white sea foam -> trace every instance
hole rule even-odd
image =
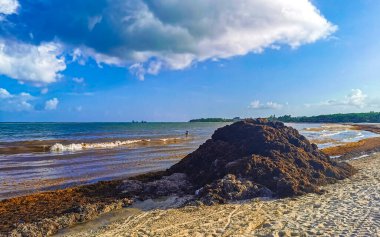
[[[351,142],[356,142],[366,138],[379,137],[379,135],[368,131],[357,130],[353,127],[349,125],[331,124],[292,124],[292,126],[298,129],[302,135],[311,140],[315,141],[320,149],[341,145]]]
[[[368,157],[371,156],[369,154],[365,154],[357,157],[355,157],[350,160],[356,160]]]
[[[134,140],[116,141],[109,142],[95,143],[79,143],[65,144],[57,143],[50,147],[50,151],[53,152],[60,152],[71,151],[71,152],[83,150],[94,149],[110,149],[122,146],[126,146],[131,144],[140,143],[165,143],[163,144],[172,143],[176,143],[181,140],[184,140],[184,138],[178,137],[174,137],[170,138],[162,138],[153,140],[147,139]]]
[[[332,132],[327,130],[323,130],[322,129],[321,134],[320,136],[324,137],[328,137],[335,136],[339,135],[347,131],[345,130],[340,131],[336,132]]]
[[[62,143],[57,143],[50,147],[50,151],[55,152],[74,151],[78,151],[88,149],[96,149],[113,148],[127,145],[140,142],[148,142],[151,140],[126,140],[124,141],[115,141],[111,142],[95,143],[75,143],[66,145],[60,144]]]
[[[176,137],[172,138],[166,138],[158,139],[163,142],[176,141],[183,139],[184,138],[179,137]]]

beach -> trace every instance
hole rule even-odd
[[[125,198],[116,188],[123,182],[120,178],[110,181],[17,197],[0,201],[1,232],[0,236],[20,236],[44,236],[58,233],[58,236],[229,236],[298,236],[319,234],[328,235],[354,235],[377,236],[379,221],[379,203],[380,155],[376,153],[380,145],[379,137],[372,137],[361,140],[356,136],[369,129],[374,134],[378,133],[378,125],[371,125],[360,126],[344,125],[342,130],[341,125],[324,125],[319,128],[305,129],[312,132],[321,131],[329,136],[337,136],[337,132],[343,130],[345,142],[338,141],[335,146],[326,147],[323,151],[338,160],[345,160],[359,171],[353,177],[322,187],[323,194],[307,194],[291,198],[280,199],[258,198],[248,201],[209,206],[201,205],[184,205],[187,197],[170,197],[165,200],[147,200],[143,202],[137,202],[131,198]],[[148,180],[158,174],[154,172],[137,176],[136,180]],[[351,134],[355,135],[352,140],[346,138]]]
[[[137,237],[176,236],[180,237],[257,236],[380,236],[380,86],[379,35],[380,5],[373,0],[346,1],[292,0],[271,0],[201,1],[181,0],[154,1],[144,0],[57,1],[51,0],[0,0],[0,237],[115,237],[124,236]]]
[[[334,236],[379,236],[380,229],[380,154],[374,154],[365,158],[348,161],[360,171],[351,178],[323,187],[325,193],[321,195],[315,194],[309,194],[294,198],[271,200],[262,200],[258,199],[242,203],[208,206],[192,207],[164,210],[141,211],[107,225],[74,233],[68,233],[64,236],[176,236],[307,236],[311,235]]]

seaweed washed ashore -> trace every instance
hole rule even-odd
[[[100,237],[123,236],[181,237],[194,236],[379,236],[380,230],[380,221],[379,217],[380,205],[380,154],[376,153],[364,158],[350,160],[347,162],[359,170],[351,177],[330,185],[324,186],[324,194],[311,193],[291,198],[269,199],[263,199],[259,198],[247,201],[219,205],[205,206],[188,206],[180,208],[162,209],[158,208],[150,211],[128,208],[116,212],[112,219],[104,216],[97,220],[62,231],[58,236],[71,237]]]
[[[283,197],[303,194],[309,192],[320,192],[319,186],[325,184],[334,182],[352,175],[355,171],[350,165],[331,161],[329,157],[322,153],[295,130],[277,122],[269,122],[265,120],[246,120],[217,130],[210,140],[167,171],[143,175],[123,181],[115,181],[88,186],[4,200],[0,204],[0,215],[4,220],[13,215],[9,222],[2,222],[1,233],[5,234],[12,233],[14,237],[23,234],[29,236],[33,236],[53,234],[60,229],[87,220],[92,219],[101,213],[127,206],[136,198],[143,199],[174,194],[179,195],[193,194],[197,190],[193,203],[198,202],[209,204],[226,202],[230,200],[240,200],[264,195]],[[54,195],[60,192],[79,197],[56,212],[52,211],[46,215],[50,203],[56,204],[59,208],[60,195]],[[84,194],[77,191],[92,186],[93,193]],[[62,223],[62,216],[69,216],[71,221]],[[203,163],[199,154],[208,154]],[[313,176],[306,175],[306,171],[313,171]],[[41,199],[39,195],[45,195],[50,198]],[[303,159],[300,162],[294,159],[299,156]],[[105,186],[108,197],[104,199]],[[29,207],[29,213],[22,208]],[[8,209],[13,204],[16,208]],[[222,151],[216,148],[225,147]],[[285,161],[290,156],[290,162]],[[285,152],[288,156],[281,155]],[[78,190],[73,192],[67,190]]]

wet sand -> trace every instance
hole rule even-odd
[[[325,193],[321,195],[315,194],[309,194],[294,198],[271,200],[255,200],[243,203],[210,206],[192,207],[164,210],[156,210],[132,214],[125,218],[104,226],[67,234],[63,236],[101,236],[105,237],[112,236],[302,236],[313,235],[336,236],[378,236],[380,232],[380,154],[375,154],[367,158],[349,161],[360,171],[351,178],[339,182],[335,184],[324,187]]]
[[[380,134],[380,124],[351,124],[352,127],[357,130],[363,130],[375,133]]]

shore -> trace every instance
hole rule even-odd
[[[339,236],[378,236],[380,232],[380,154],[375,154],[359,160],[348,161],[360,171],[351,178],[324,187],[325,193],[321,195],[315,194],[309,194],[294,198],[270,200],[254,200],[244,203],[195,207],[187,207],[175,209],[150,211],[133,214],[123,219],[101,227],[74,233],[68,233],[63,236],[100,236],[104,237],[119,236],[253,236],[297,236],[316,235]]]
[[[373,153],[377,151],[380,146],[380,138],[369,138],[361,141],[323,150],[327,154],[331,156],[340,156],[351,163],[359,172],[353,178],[342,181],[336,184],[324,187],[327,192],[322,195],[310,194],[292,199],[280,199],[268,201],[255,200],[251,202],[234,204],[193,207],[187,207],[176,209],[137,212],[124,220],[117,219],[106,225],[101,225],[95,231],[68,232],[68,236],[117,236],[122,234],[126,236],[149,235],[155,236],[172,234],[173,235],[200,235],[211,233],[228,236],[233,233],[265,235],[276,231],[289,234],[297,230],[301,233],[312,233],[319,230],[330,230],[343,234],[348,233],[344,226],[350,226],[350,218],[362,216],[366,208],[358,205],[364,200],[375,198],[378,185],[380,162],[379,155]],[[130,205],[133,200],[123,197],[115,188],[122,181],[111,181],[61,190],[30,195],[0,201],[0,236],[12,233],[16,236],[21,233],[27,236],[44,236],[54,234],[59,230],[80,223],[94,219],[101,215]],[[379,128],[367,125],[355,125],[358,130],[366,130],[379,133]],[[348,160],[366,154],[373,154],[368,157],[358,160]],[[150,179],[150,175],[141,175],[138,180]],[[343,218],[342,223],[335,223],[333,220]],[[283,221],[290,219],[289,223],[285,225]],[[320,220],[321,225],[313,220]],[[334,230],[332,226],[341,228]],[[352,223],[359,222],[356,218]],[[380,221],[374,217],[374,222]],[[376,205],[373,210],[378,210]],[[357,216],[355,212],[362,214]],[[369,205],[367,201],[364,205]],[[328,234],[331,232],[322,232]]]
[[[48,192],[41,193],[13,198],[0,201],[0,236],[22,236],[44,236],[54,234],[59,230],[98,217],[100,214],[109,212],[129,205],[132,201],[126,198],[122,198],[115,190],[117,185],[121,183],[120,181],[111,181],[107,182],[100,182],[96,184],[83,186]]]
[[[339,157],[340,160],[345,160],[370,154],[376,152],[380,151],[380,137],[370,138],[361,140],[357,142],[346,143],[346,144],[326,148],[321,150],[330,156],[334,157]],[[360,124],[349,125],[355,129],[367,131],[375,133],[380,135],[380,125]]]

